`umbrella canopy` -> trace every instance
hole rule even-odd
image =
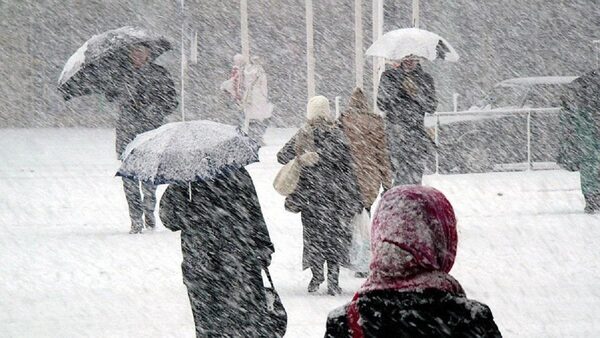
[[[454,62],[458,60],[459,56],[451,45],[445,39],[434,33],[424,30],[416,28],[406,28],[391,31],[386,33],[369,47],[366,53],[368,56],[382,57],[393,60],[400,60],[406,56],[413,55],[425,58],[431,61],[438,59]]]
[[[259,145],[244,134],[236,127],[210,121],[189,121],[170,123],[139,135],[128,145],[121,157],[122,164],[116,175],[153,183],[154,185],[172,183],[186,183],[213,178],[220,173],[229,168],[238,168],[258,161],[258,153]]]
[[[149,63],[165,52],[172,48],[171,44],[166,38],[149,32],[141,28],[126,26],[95,35],[83,44],[69,59],[65,65],[58,81],[58,88],[65,100],[78,96],[94,93],[102,93],[111,89],[114,82],[118,81],[118,77],[129,64],[128,51],[133,45],[142,44],[150,49]]]

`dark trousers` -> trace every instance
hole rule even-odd
[[[600,193],[586,193],[588,194],[584,194],[585,202],[585,211],[588,212],[596,212],[600,211]]]
[[[129,208],[129,212],[132,223],[132,226],[136,226],[138,227],[143,225],[143,216],[146,215],[146,219],[150,218],[154,222],[154,212],[156,204],[156,186],[141,181],[141,192],[140,189],[140,181],[127,178],[123,178],[123,185],[126,198]]]
[[[327,265],[327,282],[328,286],[338,286],[339,282],[339,273],[340,269],[339,264],[330,262],[328,260]],[[313,276],[312,278],[317,281],[321,283],[325,280],[324,275],[324,266],[316,264],[311,267],[311,271]]]
[[[268,120],[251,120],[250,119],[249,124],[248,136],[255,141],[262,145],[263,141],[263,137],[265,133],[268,126]]]

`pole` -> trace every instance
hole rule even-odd
[[[309,99],[316,95],[315,76],[315,65],[314,46],[314,42],[313,1],[311,0],[306,0],[305,4],[306,8],[306,28],[307,50],[307,93]]]
[[[246,63],[250,62],[249,61],[250,51],[249,37],[248,18],[248,0],[240,0],[241,36],[241,40],[242,54]]]
[[[596,52],[596,69],[600,68],[600,40],[594,40],[593,43],[595,48],[594,48]]]
[[[198,60],[198,47],[197,49],[198,41],[198,31],[194,31],[194,32],[190,46],[190,63],[193,64],[197,64]]]
[[[532,168],[531,155],[531,112],[528,112],[527,117],[527,170],[531,170]]]
[[[355,86],[359,88],[363,88],[364,67],[363,48],[363,36],[362,13],[362,0],[355,0],[355,6],[354,10],[355,14]]]
[[[439,119],[439,115],[436,111],[434,113],[436,117],[435,133],[434,135],[436,148],[435,157],[435,173],[439,175],[439,127],[440,123]]]
[[[420,12],[420,0],[413,0],[412,3],[412,24],[414,28],[419,28]]]
[[[181,21],[181,79],[181,102],[180,107],[181,109],[182,121],[185,121],[185,65],[186,61],[185,50],[184,38],[185,34],[185,0],[181,0],[181,14],[182,12]]]
[[[373,0],[372,5],[373,29],[373,42],[379,39],[383,33],[383,0]],[[373,59],[373,104],[375,113],[379,113],[377,105],[377,97],[379,81],[382,72],[385,64],[385,59],[377,57]]]

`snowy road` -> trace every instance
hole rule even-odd
[[[135,236],[127,234],[129,223],[124,196],[119,179],[113,177],[118,165],[114,155],[114,131],[107,129],[8,129],[0,130],[0,264],[0,337],[193,337],[193,322],[185,288],[181,281],[179,235],[160,227],[156,232]],[[426,177],[424,182],[445,192],[455,207],[459,220],[459,250],[453,273],[466,289],[468,295],[490,305],[501,330],[506,337],[600,337],[600,225],[600,216],[583,215],[583,198],[579,190],[579,175],[562,171],[537,172],[482,174]],[[288,337],[322,337],[327,313],[335,307],[348,301],[361,282],[348,271],[342,271],[341,285],[345,292],[341,297],[330,297],[321,292],[313,297],[305,292],[311,273],[301,270],[301,224],[298,216],[283,211],[283,200],[270,186],[279,166],[275,160],[275,153],[291,134],[291,130],[269,130],[266,146],[261,150],[261,162],[249,166],[277,252],[273,258],[272,273],[289,315]]]

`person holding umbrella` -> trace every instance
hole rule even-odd
[[[78,96],[93,94],[102,94],[119,105],[119,113],[116,126],[116,148],[117,156],[121,156],[127,145],[139,134],[160,126],[167,115],[171,114],[178,104],[173,81],[167,70],[153,62],[158,56],[171,49],[171,43],[165,38],[138,27],[126,26],[95,35],[87,41],[69,58],[59,77],[58,88],[66,101]],[[131,220],[131,233],[141,233],[145,222],[147,228],[152,229],[155,225],[154,209],[156,203],[154,186],[142,182],[143,197],[140,191],[140,182],[134,178],[124,178],[123,183]]]
[[[393,63],[392,69],[386,70],[382,75],[377,98],[377,104],[380,110],[384,112],[385,123],[391,163],[393,169],[394,185],[413,184],[421,184],[425,162],[428,156],[434,153],[433,142],[426,132],[423,123],[425,114],[435,113],[437,103],[434,82],[433,78],[423,70],[420,64],[422,59],[411,54],[399,61]]]
[[[165,68],[154,63],[149,62],[150,50],[145,44],[139,44],[131,47],[129,51],[129,63],[125,63],[122,68],[123,74],[121,87],[112,92],[107,93],[108,100],[117,100],[119,105],[119,113],[116,126],[116,150],[118,157],[122,154],[128,144],[139,134],[157,128],[165,122],[165,118],[173,112],[178,104],[173,80]],[[128,178],[123,178],[123,186],[128,204],[131,221],[131,234],[141,233],[144,225],[148,229],[154,229],[156,223],[154,213],[156,202],[156,187],[151,184]]]
[[[160,200],[160,218],[165,228],[181,232],[182,266],[183,282],[187,288],[195,323],[197,337],[272,337],[272,326],[268,325],[269,315],[265,288],[262,284],[261,269],[267,273],[274,250],[252,179],[243,166],[258,161],[258,144],[235,127],[210,121],[187,121],[170,123],[140,135],[126,148],[118,175],[125,177],[133,177],[152,184],[170,184]]]
[[[377,99],[377,106],[383,113],[386,126],[386,131],[394,179],[394,185],[413,184],[421,184],[425,163],[435,152],[434,144],[424,128],[424,115],[434,113],[437,106],[436,94],[433,78],[422,69],[421,64],[424,60],[434,61],[440,59],[447,61],[454,62],[458,60],[459,56],[451,45],[442,37],[432,32],[416,28],[405,28],[391,31],[386,33],[371,45],[367,51],[367,55],[393,60],[391,69],[387,70],[382,73],[379,85]]]

